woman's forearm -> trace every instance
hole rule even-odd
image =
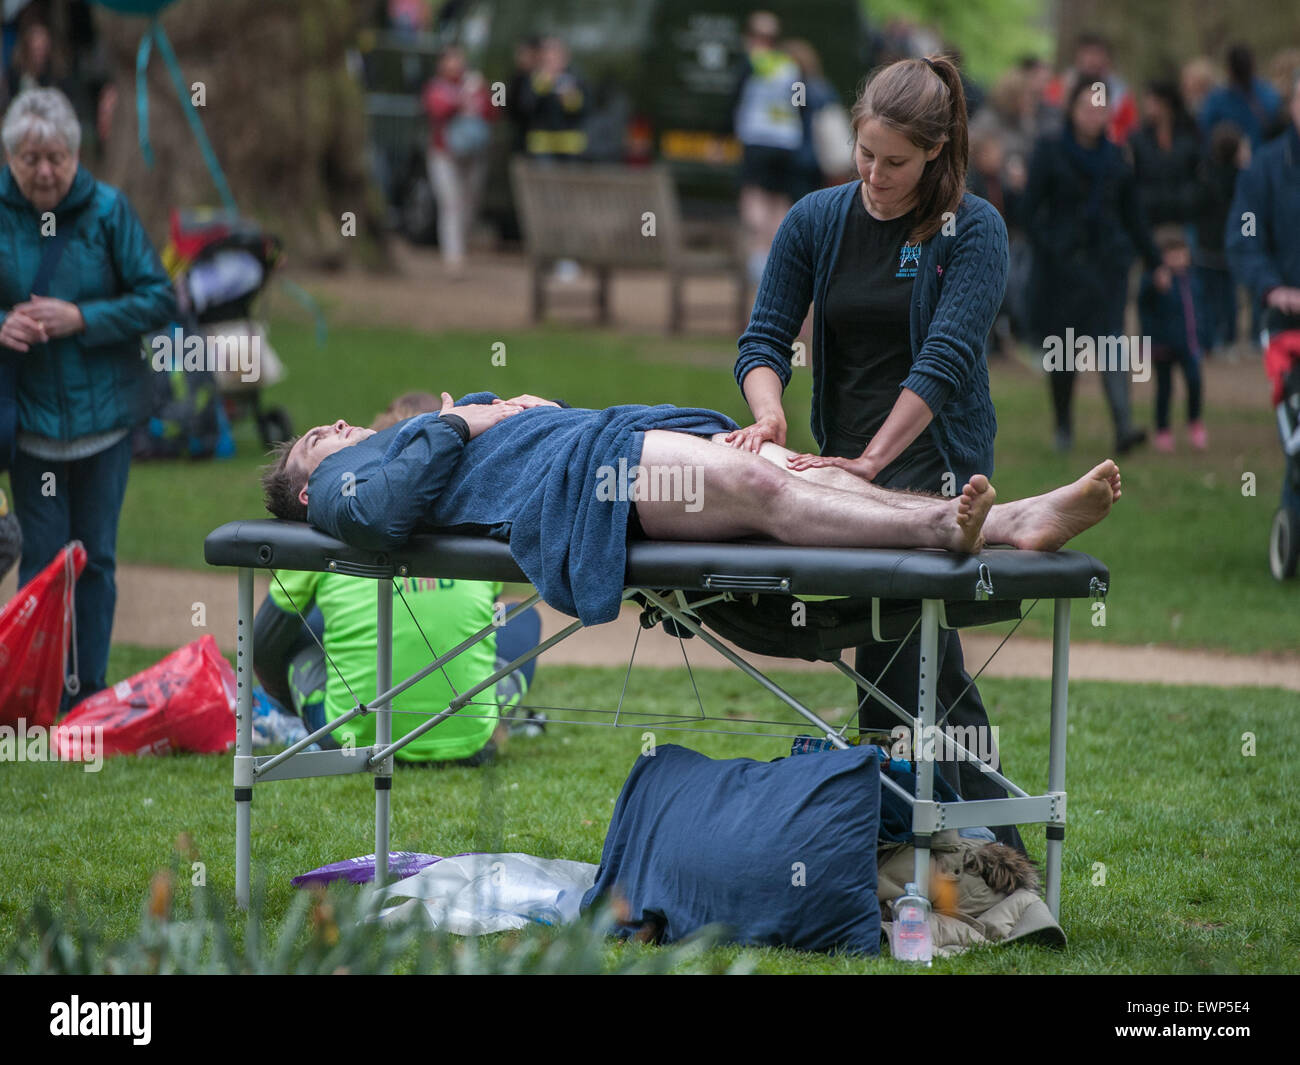
[[[933,415],[926,403],[913,391],[903,387],[894,406],[881,428],[872,438],[863,454],[872,469],[873,473],[877,473],[900,455],[931,422]]]
[[[766,418],[773,418],[784,424],[785,418],[781,400],[783,389],[781,379],[772,368],[764,366],[757,366],[744,377],[742,390],[756,421]]]

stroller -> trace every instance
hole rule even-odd
[[[1264,362],[1266,371],[1272,383],[1272,395],[1285,462],[1281,505],[1274,516],[1269,543],[1270,570],[1275,579],[1284,580],[1295,576],[1300,558],[1300,316],[1286,316],[1274,311],[1269,316]]]
[[[293,435],[289,418],[283,407],[263,409],[260,389],[278,382],[285,375],[282,364],[267,340],[265,326],[252,318],[251,305],[268,283],[283,254],[279,240],[253,222],[227,210],[171,210],[170,241],[162,257],[175,284],[182,323],[187,333],[223,338],[228,350],[252,345],[259,355],[258,372],[251,381],[236,368],[214,371],[215,386],[229,423],[248,416],[254,419],[264,449]]]

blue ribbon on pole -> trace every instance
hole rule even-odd
[[[142,38],[137,55],[137,110],[140,146],[146,165],[152,168],[154,160],[148,130],[147,68],[151,55],[151,48],[155,42],[192,131],[199,146],[202,157],[224,206],[232,212],[237,212],[237,207],[224,174],[204,128],[200,117],[189,96],[189,90],[169,40],[158,18],[153,17]]]
[[[315,335],[317,344],[322,347],[326,345],[328,334],[327,323],[320,305],[305,289],[284,277],[279,277],[278,282],[285,291],[313,316],[315,328]]]
[[[147,70],[155,41],[199,148],[203,159],[224,206],[233,214],[238,214],[237,206],[215,152],[207,136],[200,117],[190,98],[189,90],[171,45],[156,12],[170,0],[141,0],[144,7],[152,9],[152,18],[138,46],[136,68],[136,102],[140,149],[146,164],[151,170],[155,162],[149,135],[149,115]],[[313,315],[317,344],[323,347],[327,340],[327,325],[322,309],[309,293],[293,282],[280,277],[279,282],[292,297]],[[117,0],[121,10],[130,10],[130,4]]]

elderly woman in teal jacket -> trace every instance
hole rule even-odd
[[[734,369],[754,417],[754,423],[731,434],[728,443],[754,452],[784,445],[787,431],[781,393],[802,360],[792,357],[803,320],[813,306],[811,427],[820,455],[785,455],[790,469],[816,471],[829,485],[868,493],[874,486],[951,496],[975,473],[992,476],[996,421],[984,352],[985,339],[1004,296],[1009,263],[1005,225],[989,203],[964,191],[968,151],[966,104],[958,69],[944,57],[900,61],[880,70],[867,82],[852,111],[858,181],[811,193],[793,206],[776,235]],[[902,646],[875,644],[857,649],[856,670],[879,686],[909,712],[917,705],[919,638]],[[938,695],[950,725],[989,729],[987,714],[966,671],[955,631],[941,632]],[[940,769],[967,800],[1006,795],[976,764],[947,762]],[[877,702],[861,700],[859,726],[867,733],[888,732],[900,722]],[[992,521],[984,526],[988,542],[1016,543],[1015,532]],[[997,829],[1001,841],[1024,849],[1013,825]]]
[[[116,594],[114,578],[116,535],[131,454],[131,428],[141,415],[148,364],[141,359],[140,335],[164,327],[177,313],[172,286],[147,235],[124,196],[79,165],[80,128],[69,101],[55,89],[37,89],[21,94],[9,105],[0,131],[8,164],[0,173],[0,349],[7,373],[0,377],[0,466],[9,460],[14,507],[21,524],[24,547],[19,573],[20,586],[31,580],[69,540],[80,540],[88,553],[86,567],[76,586],[76,664],[83,697],[104,686]],[[14,422],[11,442],[4,438],[5,399]]]

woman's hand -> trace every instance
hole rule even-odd
[[[28,352],[32,344],[44,343],[50,338],[42,322],[22,310],[23,305],[19,305],[9,312],[0,326],[0,345],[21,352]]]
[[[793,471],[801,471],[813,468],[837,467],[860,477],[865,481],[872,482],[879,471],[874,461],[867,458],[865,454],[853,459],[831,456],[820,456],[808,454],[799,454],[791,457],[788,462],[788,468]]]
[[[44,296],[34,296],[28,301],[17,305],[14,309],[39,322],[44,328],[47,338],[53,339],[73,335],[84,331],[85,323],[80,309],[73,303],[67,301]]]
[[[455,414],[464,420],[469,429],[471,439],[508,417],[520,413],[523,408],[511,402],[497,400],[487,404],[469,404],[456,407],[450,393],[443,392],[440,414]]]
[[[764,442],[770,441],[784,447],[786,436],[786,425],[783,419],[769,416],[757,420],[754,424],[731,432],[725,438],[725,444],[757,454]]]

